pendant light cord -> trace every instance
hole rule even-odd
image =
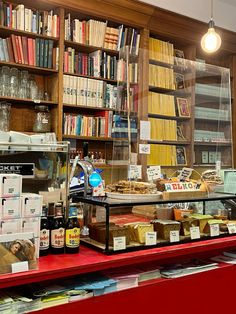
[[[213,0],[211,0],[211,20],[213,20]]]

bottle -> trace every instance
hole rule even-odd
[[[53,222],[51,228],[51,253],[54,254],[60,254],[64,253],[64,249],[65,241],[64,237],[65,235],[65,226],[62,211],[62,207],[61,203],[56,203],[55,206],[55,217],[53,218]]]
[[[65,251],[70,254],[77,253],[79,252],[80,236],[80,226],[78,218],[78,211],[76,205],[77,204],[71,203],[70,205],[69,212],[69,216],[66,227],[66,242]]]
[[[49,203],[48,206],[48,212],[47,214],[49,227],[50,231],[53,223],[53,222],[55,214],[55,207],[54,205],[56,204],[52,203]]]
[[[47,216],[47,206],[44,204],[43,203],[42,212],[40,228],[40,240],[39,255],[41,256],[45,256],[49,254],[50,236],[49,224]]]

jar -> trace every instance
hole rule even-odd
[[[33,127],[33,131],[37,133],[43,133],[50,132],[51,130],[51,118],[48,106],[40,105],[39,106],[35,106],[36,114],[35,121]]]
[[[9,131],[10,118],[10,114],[11,104],[5,102],[1,102],[3,103],[0,103],[0,131],[7,132]]]

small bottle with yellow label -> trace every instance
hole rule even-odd
[[[78,218],[78,211],[76,205],[77,204],[71,203],[70,206],[69,211],[69,215],[68,220],[66,226],[66,231],[65,252],[70,254],[77,253],[79,252],[80,238],[80,226]]]

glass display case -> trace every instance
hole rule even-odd
[[[100,249],[107,253],[180,243],[213,237],[223,237],[235,233],[235,169],[233,171],[230,80],[230,73],[228,69],[189,60],[179,57],[174,57],[173,45],[158,41],[158,47],[163,47],[163,53],[154,51],[157,43],[150,41],[148,78],[149,91],[142,90],[142,80],[135,71],[141,55],[147,52],[140,50],[139,56],[133,54],[127,46],[120,54],[120,58],[124,64],[124,77],[119,81],[117,98],[119,111],[113,115],[113,153],[111,183],[106,186],[106,198],[76,198],[83,203],[86,209],[86,226],[89,232],[80,241]]]

